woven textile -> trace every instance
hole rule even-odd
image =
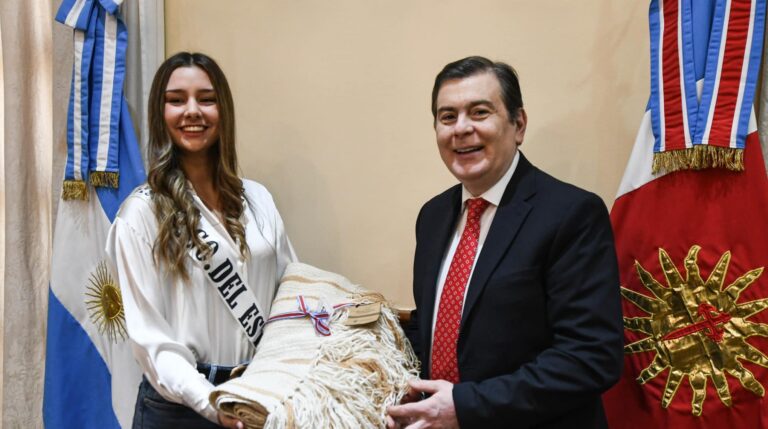
[[[341,276],[299,263],[293,263],[287,267],[272,306],[270,317],[296,312],[299,295],[312,313],[320,313],[323,308],[331,314],[328,323],[330,335],[321,335],[310,317],[276,320],[267,324],[253,360],[242,376],[218,386],[211,394],[210,400],[218,410],[242,420],[248,428],[361,428],[384,427],[385,408],[398,402],[407,388],[407,379],[418,378],[417,361],[395,315],[387,306],[380,294],[368,291]],[[347,304],[364,304],[382,302],[381,316],[374,323],[348,327],[345,323],[352,307],[338,307]]]
[[[474,263],[477,251],[480,232],[480,218],[490,202],[480,198],[467,200],[467,221],[450,266],[440,300],[434,334],[430,375],[432,379],[442,379],[455,383],[459,383],[459,378],[456,346],[457,342],[465,291]]]

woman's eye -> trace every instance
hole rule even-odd
[[[208,97],[209,98],[204,98],[200,99],[200,103],[209,105],[212,104],[216,104],[216,98]]]
[[[166,103],[173,105],[180,105],[184,103],[184,100],[180,98],[174,97],[170,97],[172,98],[166,98]]]

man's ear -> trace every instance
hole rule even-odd
[[[519,147],[523,142],[527,125],[527,114],[523,107],[519,108],[517,118],[513,121],[517,129],[516,130],[515,141]]]

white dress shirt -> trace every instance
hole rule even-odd
[[[149,382],[167,400],[186,405],[213,422],[217,422],[217,413],[207,400],[213,386],[196,368],[197,362],[233,366],[252,359],[255,348],[207,278],[203,269],[189,258],[186,265],[189,280],[171,277],[163,266],[157,267],[154,262],[152,249],[158,232],[158,225],[154,215],[148,187],[142,186],[125,200],[110,230],[106,249],[116,268],[125,311],[127,331],[137,360]],[[254,294],[265,314],[269,313],[278,283],[287,264],[297,259],[285,232],[283,223],[271,196],[264,186],[252,181],[242,180],[248,203],[241,219],[245,228],[245,238],[251,254],[246,258],[239,257],[237,265],[242,277]],[[240,255],[239,248],[227,233],[222,246],[230,245],[234,254]],[[209,211],[193,192],[196,206],[202,211]]]
[[[462,212],[457,226],[453,234],[450,245],[442,261],[440,273],[438,278],[432,324],[432,339],[430,346],[434,341],[434,333],[440,301],[443,289],[453,257],[456,251],[463,231],[467,221],[467,200],[474,198],[482,198],[490,203],[482,215],[480,221],[480,232],[476,254],[464,294],[464,302],[466,298],[466,292],[469,287],[475,266],[480,256],[485,240],[499,204],[519,161],[520,152],[517,151],[512,163],[505,174],[489,189],[481,195],[474,196],[462,185]]]

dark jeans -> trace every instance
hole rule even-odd
[[[217,429],[222,427],[211,422],[190,408],[183,405],[165,400],[144,377],[138,392],[132,429],[166,429],[173,428],[196,429]]]

